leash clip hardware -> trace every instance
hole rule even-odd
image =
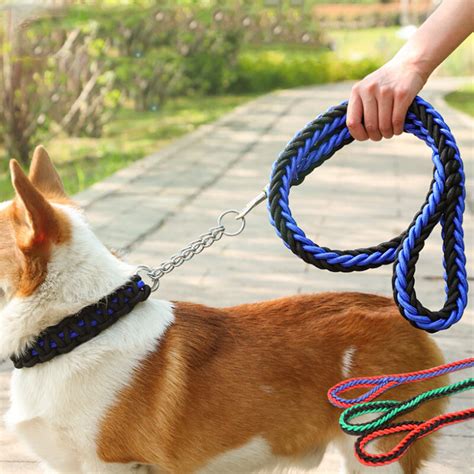
[[[263,190],[262,192],[258,194],[255,198],[248,202],[246,206],[236,215],[235,219],[243,219],[254,209],[267,199],[268,195],[266,190]]]
[[[148,266],[144,265],[141,265],[137,267],[136,274],[140,276],[141,276],[142,272],[148,278],[151,280],[150,286],[151,290],[151,292],[157,291],[160,285],[160,279],[156,277],[154,273],[154,269]]]

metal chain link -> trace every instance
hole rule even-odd
[[[208,232],[199,236],[199,238],[191,242],[177,253],[172,256],[155,269],[145,265],[139,266],[137,270],[138,274],[144,273],[152,282],[150,286],[152,292],[158,290],[161,278],[202,252],[205,249],[210,247],[224,236],[236,236],[240,234],[244,231],[246,224],[245,216],[266,199],[267,195],[265,190],[251,201],[247,205],[242,211],[232,210],[225,211],[219,216],[216,227],[211,228]],[[229,231],[223,223],[224,218],[229,215],[234,215],[236,221],[240,221],[240,227],[235,231]]]

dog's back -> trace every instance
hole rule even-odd
[[[442,355],[428,335],[411,327],[400,315],[392,300],[378,296],[354,293],[327,293],[311,296],[301,296],[223,309],[215,309],[188,303],[175,303],[175,320],[156,351],[149,355],[129,387],[123,391],[102,425],[99,447],[101,457],[110,462],[140,462],[157,464],[172,472],[191,472],[217,461],[216,472],[225,472],[226,462],[233,463],[236,451],[248,447],[259,452],[249,463],[280,464],[294,460],[316,461],[329,442],[335,441],[344,447],[354,441],[341,434],[337,423],[339,411],[328,404],[326,395],[329,388],[345,378],[414,371],[442,364]],[[431,441],[418,441],[401,463],[406,473],[414,473],[429,453]],[[388,393],[389,398],[407,399],[421,391],[442,385],[446,380],[439,379],[401,387]],[[417,419],[425,419],[442,410],[443,402],[437,401],[411,415]],[[380,449],[386,448],[388,443],[381,443]]]

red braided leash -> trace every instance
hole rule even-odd
[[[386,428],[374,431],[367,435],[359,437],[355,443],[355,454],[358,460],[363,464],[369,466],[383,466],[398,461],[406,452],[414,442],[443,428],[446,426],[459,423],[474,418],[474,408],[464,410],[450,413],[437,416],[423,422],[405,422],[398,424],[390,425]],[[395,446],[390,450],[381,454],[376,454],[370,453],[365,449],[368,444],[375,441],[380,438],[399,433],[405,432],[409,433]]]

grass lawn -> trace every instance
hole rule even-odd
[[[241,96],[208,97],[200,98],[183,98],[170,100],[162,109],[155,112],[138,112],[125,108],[107,125],[101,139],[57,136],[44,140],[43,144],[47,149],[58,168],[68,192],[73,194],[108,176],[132,162],[160,149],[172,140],[195,129],[199,126],[213,121],[253,96]],[[7,170],[8,157],[0,158],[0,202],[11,197],[12,189]],[[0,156],[4,153],[0,149]]]
[[[363,57],[378,57],[383,60],[387,60],[391,58],[406,41],[397,35],[401,28],[396,26],[394,27],[383,27],[367,29],[351,30],[336,30],[327,32],[327,37],[334,45],[336,54],[349,59],[359,59]],[[466,76],[474,74],[474,35],[471,35],[439,68],[438,73],[447,76]]]
[[[453,107],[469,115],[474,117],[474,82],[456,91],[450,93],[445,96],[447,103]]]

